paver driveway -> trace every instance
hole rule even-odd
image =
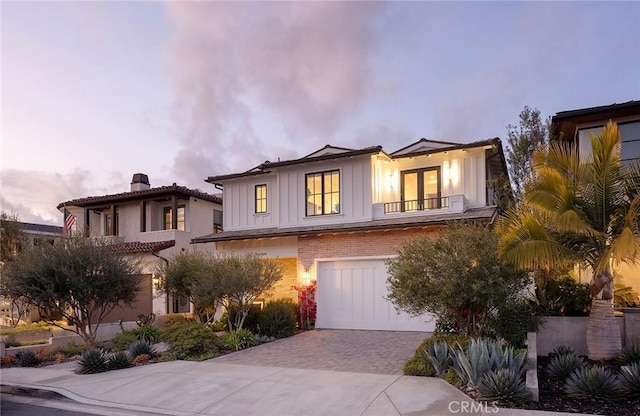
[[[373,331],[357,330],[338,330],[316,329],[287,338],[260,345],[255,347],[216,358],[213,361],[238,364],[298,368],[385,374],[402,374],[403,363],[412,356],[417,346],[430,334],[422,332]]]

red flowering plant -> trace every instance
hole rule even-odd
[[[292,288],[298,292],[298,324],[300,329],[309,329],[315,325],[317,306],[315,299],[316,282],[315,280],[306,285],[293,286]]]

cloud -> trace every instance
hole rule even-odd
[[[2,193],[0,197],[0,209],[5,212],[17,214],[21,221],[26,222],[43,223],[61,225],[63,216],[56,208],[57,204],[73,199],[94,195],[101,195],[125,191],[122,174],[114,172],[106,172],[104,178],[98,178],[87,171],[78,169],[66,174],[29,170],[8,169],[0,171],[0,183],[2,183]],[[107,183],[111,185],[98,186]]]
[[[332,136],[350,116],[359,112],[376,88],[372,65],[377,43],[372,22],[382,8],[380,3],[339,2],[244,3],[220,2],[168,2],[167,9],[176,30],[168,48],[169,66],[175,89],[173,112],[176,123],[176,133],[183,147],[174,161],[174,171],[180,177],[190,171],[193,177],[246,169],[267,159],[295,157],[330,141]]]

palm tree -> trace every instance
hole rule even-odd
[[[591,287],[592,307],[587,328],[587,348],[590,359],[613,359],[621,347],[621,336],[613,314],[613,280],[612,267],[620,262],[635,263],[640,262],[640,159],[625,166],[620,161],[620,137],[616,124],[609,122],[598,137],[591,136],[592,155],[579,155],[576,146],[559,143],[552,143],[547,150],[536,152],[533,163],[534,175],[524,192],[524,203],[508,212],[501,222],[499,229],[500,237],[499,252],[502,257],[525,269],[560,267],[581,264],[592,272]]]

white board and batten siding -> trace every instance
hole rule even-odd
[[[317,310],[316,328],[378,330],[405,331],[417,331],[432,332],[435,327],[435,320],[430,314],[413,317],[404,312],[398,312],[390,301],[386,299],[388,294],[387,283],[387,271],[384,258],[359,258],[349,260],[339,259],[324,259],[316,261],[317,279],[317,288],[316,292]]]

